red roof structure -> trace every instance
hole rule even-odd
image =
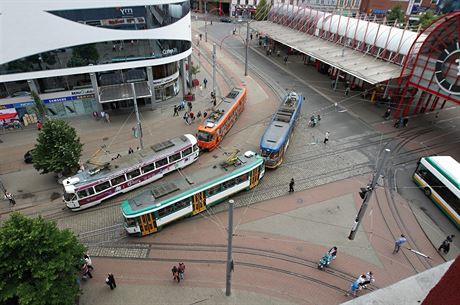
[[[429,293],[421,305],[456,305],[460,304],[460,260],[458,256],[457,258],[444,275],[438,283]]]

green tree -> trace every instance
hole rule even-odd
[[[266,20],[267,17],[271,8],[271,4],[267,4],[266,0],[262,0],[257,4],[256,9],[255,19],[258,21]]]
[[[79,287],[76,280],[79,273],[79,268],[85,249],[70,230],[59,230],[54,222],[48,221],[40,217],[36,218],[29,218],[14,212],[9,219],[0,227],[0,304],[25,305],[51,305],[74,304],[79,291]]]
[[[32,153],[32,157],[34,166],[42,174],[51,172],[69,174],[78,167],[78,163],[82,152],[82,145],[78,136],[74,128],[64,121],[59,119],[52,119],[44,122],[41,132],[38,134],[37,143]]]
[[[85,66],[91,63],[96,63],[99,58],[99,54],[95,44],[86,44],[88,45],[83,45],[75,47],[72,53],[72,55],[67,64],[68,67],[74,67]]]
[[[420,24],[422,29],[423,29],[427,28],[430,24],[438,18],[440,17],[434,14],[431,10],[429,10],[423,14],[420,18],[419,23]]]
[[[396,19],[400,23],[404,21],[404,13],[400,5],[396,5],[398,6],[393,7],[390,12],[387,16],[387,22],[390,23],[394,23]]]
[[[33,109],[40,121],[45,122],[46,118],[46,108],[44,103],[39,96],[35,91],[32,91],[31,94],[34,100],[34,104]]]

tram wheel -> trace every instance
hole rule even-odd
[[[425,187],[424,189],[424,193],[427,197],[431,196],[431,192],[432,193],[430,189],[431,188]]]

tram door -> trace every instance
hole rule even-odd
[[[153,233],[157,231],[157,228],[155,220],[152,213],[148,213],[150,214],[147,214],[140,216],[140,227],[142,235],[142,236],[147,235]]]
[[[259,177],[260,175],[259,171],[259,167],[257,167],[251,171],[250,176],[250,189],[258,185],[259,181]]]
[[[203,192],[201,192],[194,195],[193,196],[193,213],[191,214],[195,215],[205,210],[206,208],[206,200],[205,193]]]

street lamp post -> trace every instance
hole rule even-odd
[[[228,243],[227,256],[226,277],[226,296],[230,296],[231,294],[231,282],[232,274],[234,267],[234,265],[232,257],[232,247],[233,225],[233,210],[234,200],[230,198],[229,203],[228,225]]]
[[[205,1],[205,42],[207,42],[207,18],[208,14],[207,9],[207,1]]]
[[[212,90],[214,98],[216,98],[216,45],[217,44],[213,43],[212,64],[213,62],[212,80],[212,86],[213,86]]]
[[[135,89],[134,83],[131,83],[131,86],[133,94],[134,105],[137,122],[137,129],[139,133],[140,148],[142,149],[144,148],[143,141],[143,135],[141,123],[138,109],[136,92]]]

